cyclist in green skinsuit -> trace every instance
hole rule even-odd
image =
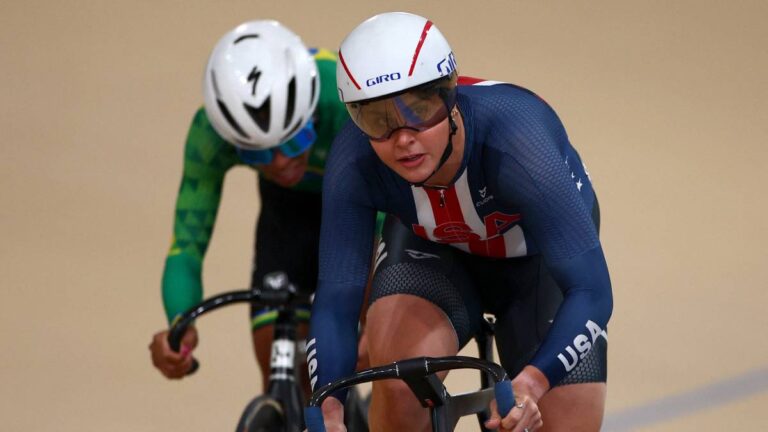
[[[318,252],[321,205],[320,193],[325,162],[332,139],[349,118],[336,93],[335,82],[336,56],[328,50],[307,49],[295,34],[275,21],[251,21],[236,27],[221,39],[210,56],[204,81],[205,106],[197,111],[188,134],[184,152],[184,169],[176,207],[173,241],[166,260],[162,283],[162,295],[167,318],[170,323],[183,312],[203,299],[203,289],[201,275],[204,258],[215,222],[225,175],[233,166],[246,165],[257,170],[262,205],[256,232],[252,285],[272,271],[284,271],[300,290],[313,291],[317,280]],[[193,326],[183,338],[181,353],[175,353],[167,346],[167,330],[156,332],[150,345],[153,364],[165,376],[172,379],[182,378],[192,366],[191,352],[197,346],[197,333]],[[263,376],[268,376],[274,311],[251,309],[251,319],[256,356]],[[297,313],[301,321],[299,337],[305,337],[309,307]]]

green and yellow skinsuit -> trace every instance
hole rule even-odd
[[[225,174],[233,167],[247,164],[240,159],[235,147],[221,138],[211,126],[204,109],[200,108],[195,115],[185,143],[183,174],[177,200],[172,243],[166,259],[162,282],[162,295],[167,318],[170,323],[179,315],[202,300],[203,296],[202,275],[203,260],[212,234],[220,201]],[[339,101],[335,82],[336,56],[327,49],[312,50],[319,71],[320,81],[319,100],[313,120],[317,138],[311,149],[306,173],[298,184],[286,190],[320,195],[325,162],[334,137],[349,118],[344,105]],[[260,182],[268,181],[260,176]],[[262,200],[262,206],[269,205]],[[258,324],[266,324],[263,319]]]

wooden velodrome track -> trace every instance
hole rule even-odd
[[[200,373],[181,382],[167,382],[151,367],[146,347],[152,334],[165,325],[158,290],[181,168],[182,146],[191,115],[201,103],[201,72],[212,44],[232,26],[249,18],[276,18],[299,32],[309,44],[335,49],[343,36],[363,19],[380,11],[405,10],[429,16],[450,39],[463,74],[513,82],[536,91],[556,108],[587,164],[601,199],[604,244],[612,274],[616,305],[610,327],[609,394],[604,431],[768,430],[767,268],[768,98],[767,3],[763,1],[481,1],[471,5],[453,1],[325,2],[184,1],[40,1],[0,3],[0,68],[2,155],[0,162],[0,285],[4,299],[0,308],[0,429],[8,431],[231,431],[242,407],[260,386],[249,343],[245,306],[215,314],[201,323]],[[254,218],[259,206],[252,171],[238,168],[228,176],[218,224],[205,266],[206,295],[245,286],[248,279]],[[451,386],[470,388],[474,377],[451,376]],[[473,431],[471,420],[460,428]]]

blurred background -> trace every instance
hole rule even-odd
[[[206,58],[218,38],[242,20],[275,18],[302,35],[307,45],[336,49],[341,39],[363,19],[383,11],[404,10],[430,17],[451,42],[462,74],[516,83],[537,92],[557,110],[587,165],[601,201],[603,241],[613,280],[615,307],[610,327],[608,404],[604,430],[683,431],[716,430],[768,430],[768,319],[764,309],[768,301],[768,232],[765,221],[768,174],[768,3],[764,1],[554,1],[488,0],[471,4],[457,1],[275,2],[237,1],[0,1],[0,132],[3,141],[0,162],[0,348],[0,414],[4,430],[232,431],[245,404],[261,387],[248,336],[247,307],[234,307],[212,315],[199,324],[201,371],[182,382],[168,382],[152,367],[147,348],[152,334],[166,325],[160,298],[160,276],[170,239],[185,136],[194,111],[202,104],[201,81]],[[254,224],[259,204],[254,172],[243,167],[228,174],[217,225],[203,270],[207,295],[248,285]],[[476,377],[450,376],[453,388],[473,387]],[[471,421],[462,423],[461,430],[475,430]]]

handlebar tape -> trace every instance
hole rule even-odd
[[[514,406],[515,402],[514,395],[510,379],[506,379],[495,384],[494,389],[495,396],[500,416],[503,418],[509,413]]]
[[[304,412],[305,420],[308,432],[326,432],[326,430],[323,419],[322,411],[320,407],[316,407],[305,407]]]

